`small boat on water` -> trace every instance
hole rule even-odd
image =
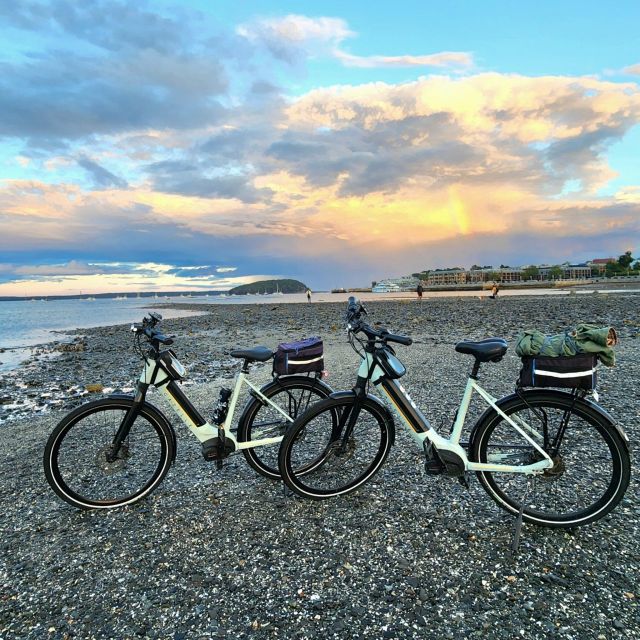
[[[396,284],[392,283],[380,282],[373,287],[372,290],[373,293],[382,293],[399,292],[401,291],[400,287]]]

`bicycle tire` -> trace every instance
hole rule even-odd
[[[329,397],[332,392],[331,388],[319,378],[304,376],[280,377],[259,389],[263,395],[277,404],[290,416],[289,421],[255,393],[245,408],[239,421],[237,434],[238,442],[247,442],[263,438],[282,437],[292,422],[315,402]],[[281,476],[278,467],[278,447],[274,445],[265,445],[241,450],[248,464],[257,472],[267,478],[280,480]]]
[[[122,419],[133,403],[133,398],[105,398],[82,405],[63,418],[51,434],[45,447],[43,459],[45,477],[54,492],[67,503],[82,509],[110,509],[134,503],[150,494],[165,477],[175,456],[174,434],[170,425],[161,413],[150,404],[143,405],[116,460],[110,463],[105,457],[112,438]]]
[[[530,476],[514,473],[477,472],[481,485],[500,507],[515,515],[519,514],[521,507],[523,520],[535,525],[556,528],[573,528],[591,523],[611,512],[623,497],[630,480],[630,456],[624,438],[610,419],[593,404],[564,392],[549,390],[527,390],[500,401],[498,405],[503,412],[517,422],[518,417],[542,435],[545,419],[549,427],[550,438],[554,436],[562,418],[566,416],[566,429],[553,467],[539,475]],[[503,464],[528,464],[543,457],[493,409],[483,416],[475,427],[470,446],[471,460],[479,462],[499,462]],[[535,438],[542,447],[543,439]]]
[[[372,478],[385,462],[394,439],[393,423],[386,412],[371,398],[364,398],[352,433],[347,442],[343,439],[340,425],[345,411],[351,411],[356,401],[355,394],[344,397],[330,398],[320,401],[298,418],[287,432],[280,446],[279,461],[280,474],[288,487],[300,496],[318,500],[350,493]],[[350,466],[354,467],[353,473],[340,473]],[[321,486],[325,480],[334,485],[327,487]],[[361,463],[356,457],[364,459]]]

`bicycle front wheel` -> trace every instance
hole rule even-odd
[[[332,393],[332,389],[318,378],[305,376],[280,377],[261,388],[261,392],[266,400],[255,394],[243,413],[238,425],[238,442],[247,442],[279,437],[278,442],[267,445],[253,447],[241,450],[249,465],[260,474],[271,479],[281,479],[278,467],[278,445],[290,425],[314,403],[326,398]]]
[[[107,509],[134,503],[147,495],[158,486],[168,471],[174,454],[173,438],[171,428],[157,411],[143,405],[117,455],[111,461],[112,441],[123,419],[132,405],[132,399],[107,398],[83,405],[72,412],[62,420],[51,434],[44,451],[44,470],[47,481],[58,496],[74,506],[85,509],[98,508]]]
[[[358,410],[354,396],[340,398],[330,398],[317,403],[298,419],[287,432],[281,444],[279,456],[279,469],[284,481],[293,491],[302,496],[314,499],[324,499],[352,492],[372,477],[380,468],[386,459],[393,441],[393,424],[375,401],[368,398],[363,401]]]
[[[624,495],[630,480],[630,459],[626,443],[614,425],[590,403],[563,392],[532,390],[512,397],[500,405],[501,410],[522,428],[541,448],[545,449],[544,435],[546,430],[548,443],[546,452],[553,457],[554,466],[537,475],[528,475],[517,473],[478,472],[478,477],[483,487],[500,507],[516,515],[522,508],[523,520],[540,526],[570,528],[587,524],[601,518],[614,509]],[[477,427],[470,446],[472,461],[518,466],[530,464],[543,459],[542,455],[498,413],[492,411]],[[560,436],[557,452],[549,445]]]

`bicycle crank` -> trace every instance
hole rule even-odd
[[[202,453],[205,460],[210,461],[218,461],[228,457],[232,453],[235,451],[235,446],[233,440],[226,438],[221,446],[220,437],[215,437],[207,440],[202,443]]]

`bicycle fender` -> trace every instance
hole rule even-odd
[[[156,419],[167,428],[171,437],[172,447],[171,460],[172,464],[175,462],[177,450],[177,440],[175,431],[172,425],[159,408],[145,400],[142,406],[146,410]],[[126,394],[110,394],[107,398],[112,399],[125,400],[133,402],[135,396]]]
[[[384,415],[387,426],[390,433],[391,445],[393,445],[395,441],[395,423],[390,410],[379,398],[368,393],[365,398],[376,404]],[[346,391],[340,391],[332,393],[329,397],[332,399],[341,399],[355,397],[355,391],[351,390]]]
[[[625,443],[629,444],[630,441],[625,431],[619,426],[614,418],[601,406],[590,399],[585,398],[581,401],[605,420],[609,422],[616,430]]]
[[[629,438],[621,427],[617,424],[615,420],[606,410],[596,403],[588,399],[578,398],[575,401],[576,406],[581,406],[585,412],[595,414],[616,430],[625,443],[629,444]],[[469,438],[469,451],[472,450],[477,431],[482,424],[496,414],[495,410],[491,407],[488,407],[473,426]],[[496,405],[501,408],[509,402],[520,399],[520,394],[514,393],[497,400]],[[547,395],[550,389],[531,389],[523,393],[529,398]],[[573,400],[572,394],[560,391],[554,389],[552,392],[564,395]]]

